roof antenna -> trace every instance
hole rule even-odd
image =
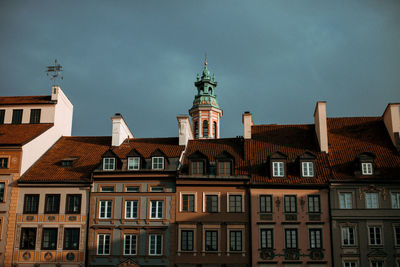
[[[53,82],[53,86],[56,86],[56,81],[59,76],[61,80],[63,80],[63,76],[61,74],[62,70],[63,71],[62,67],[58,62],[56,58],[54,66],[47,66],[47,74]]]

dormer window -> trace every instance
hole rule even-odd
[[[72,167],[73,163],[73,160],[63,160],[62,163],[62,167]]]
[[[128,160],[128,170],[139,170],[140,168],[140,157],[129,157]]]
[[[362,175],[371,175],[373,174],[372,167],[372,163],[368,162],[366,163],[361,163],[361,169]]]
[[[303,162],[301,163],[302,169],[302,176],[305,177],[314,177],[314,163],[312,162]]]
[[[218,171],[219,175],[228,176],[232,175],[231,174],[231,162],[229,161],[219,161],[218,164]]]
[[[152,169],[155,170],[163,170],[164,168],[164,157],[152,157]]]
[[[280,161],[275,161],[273,162],[272,163],[273,168],[273,172],[272,176],[275,177],[282,177],[286,176],[284,174],[284,162]]]
[[[104,158],[103,161],[103,170],[105,170],[110,171],[115,170],[115,158]]]
[[[223,176],[230,176],[234,174],[233,172],[234,168],[235,159],[231,154],[224,150],[220,154],[215,157],[217,165],[217,171],[218,175]]]
[[[198,174],[203,175],[204,173],[204,162],[202,161],[192,161],[191,164],[191,168],[192,174]]]
[[[198,150],[193,153],[189,155],[188,160],[189,158],[189,166],[190,170],[189,170],[191,175],[203,175],[207,173],[208,160],[206,156]]]
[[[364,152],[360,154],[359,154],[356,159],[356,170],[355,174],[360,173],[361,171],[361,175],[369,176],[374,174],[374,168],[373,164],[375,157],[376,156],[372,153],[368,152]],[[358,164],[358,169],[357,166],[357,162]]]

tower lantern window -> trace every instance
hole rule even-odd
[[[208,122],[209,121],[205,120],[203,122],[203,137],[208,137]]]

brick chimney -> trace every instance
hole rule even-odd
[[[186,146],[188,142],[188,140],[192,140],[193,138],[193,134],[190,123],[189,116],[185,115],[181,115],[177,116],[179,132],[179,145],[183,145]]]
[[[328,137],[327,128],[326,107],[326,101],[318,101],[316,105],[314,113],[314,117],[315,129],[319,144],[321,153],[322,152],[324,152],[328,153]]]
[[[125,139],[129,138],[133,138],[133,135],[129,129],[121,114],[120,113],[116,113],[112,118],[111,116],[112,122],[112,146],[117,146],[121,145],[124,141]]]
[[[389,134],[394,145],[399,152],[400,150],[400,135],[399,137],[400,131],[400,113],[399,106],[400,108],[400,103],[389,103],[384,112],[382,116],[387,130]]]
[[[249,111],[245,111],[242,115],[242,121],[244,128],[244,133],[243,135],[244,139],[251,139],[251,128],[253,124],[252,115]]]

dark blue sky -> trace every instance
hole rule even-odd
[[[207,52],[210,72],[215,73],[219,85],[216,91],[219,103],[223,110],[221,133],[223,137],[242,135],[241,115],[244,110],[252,111],[255,124],[281,123],[311,123],[316,100],[327,100],[328,117],[382,115],[388,102],[400,102],[400,0],[337,0],[333,1],[303,0],[236,1],[232,0],[172,1],[133,0],[129,1],[32,1],[0,0],[0,95],[49,95],[51,83],[45,73],[46,67],[58,59],[64,69],[64,79],[61,86],[74,105],[73,135],[111,135],[111,115],[121,112],[136,137],[174,136],[178,134],[176,115],[188,113],[196,90],[193,84],[197,73],[201,72],[205,52]]]

